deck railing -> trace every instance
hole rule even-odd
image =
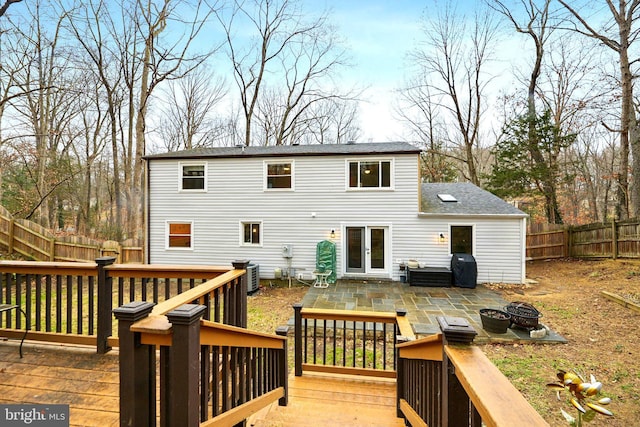
[[[395,378],[396,374],[396,349],[397,337],[405,335],[413,337],[413,331],[405,316],[407,311],[401,310],[396,313],[362,311],[328,310],[305,308],[300,304],[294,304],[295,376],[301,376],[306,371],[310,371]]]
[[[112,309],[132,301],[151,301],[160,305],[176,295],[183,295],[182,299],[173,303],[178,305],[196,301],[209,307],[205,318],[237,326],[246,326],[246,276],[244,272],[247,262],[240,262],[231,267],[145,265],[135,264],[114,264],[115,257],[102,257],[91,263],[11,261],[0,261],[0,303],[15,304],[20,306],[26,314],[26,319],[17,312],[7,312],[0,316],[0,333],[10,338],[20,338],[28,328],[27,340],[71,343],[96,346],[98,352],[103,353],[118,345]]]
[[[120,407],[121,425],[157,425],[156,376],[160,377],[159,394],[159,424],[163,426],[232,426],[238,424],[260,409],[276,401],[281,405],[287,405],[287,349],[286,328],[275,335],[254,332],[201,319],[207,310],[205,306],[190,304],[182,305],[166,313],[149,303],[133,302],[114,310],[119,321],[120,351]],[[156,354],[160,356],[158,373],[156,365]]]
[[[459,343],[448,341],[446,332],[404,343],[398,344],[398,374],[397,381],[398,417],[404,417],[411,426],[473,427],[548,426],[547,422],[535,411],[522,395],[484,354],[479,348],[468,343]]]

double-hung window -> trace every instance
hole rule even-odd
[[[350,189],[388,189],[392,187],[392,160],[368,160],[366,161],[348,161],[348,168],[349,180],[348,185]]]
[[[166,226],[166,245],[167,249],[193,249],[193,223],[189,221],[167,221]]]
[[[185,191],[206,191],[206,163],[180,163],[180,190]]]
[[[262,225],[261,221],[241,221],[241,245],[246,246],[260,246],[262,243]]]
[[[265,162],[265,189],[270,190],[289,190],[293,189],[293,169],[294,165],[292,161],[275,161],[273,162]]]

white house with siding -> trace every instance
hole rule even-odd
[[[319,241],[330,240],[336,244],[335,272],[338,278],[400,279],[400,265],[412,259],[428,267],[449,267],[453,250],[473,254],[478,264],[478,282],[521,283],[525,277],[525,246],[526,214],[491,194],[471,184],[421,184],[419,169],[420,149],[403,142],[328,145],[304,145],[260,147],[226,147],[199,149],[146,156],[147,170],[147,263],[229,265],[232,260],[245,259],[259,265],[260,278],[269,279],[281,274],[311,278],[316,265],[316,247]]]

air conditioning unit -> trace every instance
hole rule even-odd
[[[248,279],[247,288],[247,293],[251,293],[256,292],[259,288],[259,265],[250,263],[246,268],[247,274],[247,281]]]

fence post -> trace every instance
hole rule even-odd
[[[113,304],[112,279],[107,273],[106,266],[113,264],[115,261],[115,257],[102,257],[95,260],[98,270],[97,312],[97,354],[103,354],[107,352],[112,348],[108,344],[108,339],[112,334],[112,314]]]
[[[140,340],[140,333],[131,332],[130,328],[136,322],[147,317],[151,311],[154,304],[147,302],[131,302],[113,310],[114,315],[118,321],[119,347],[119,370],[120,426],[156,426],[156,380],[155,345],[141,345]]]
[[[12,217],[9,222],[8,237],[8,254],[10,255],[13,253],[14,249],[15,227],[15,221]]]
[[[473,340],[477,334],[474,328],[463,318],[451,317],[437,317],[440,328],[443,333],[443,345],[442,386],[441,390],[442,394],[442,426],[477,426],[481,425],[481,419],[479,414],[472,404],[470,399],[456,375],[455,371],[455,367],[451,364],[445,351],[445,347],[451,343],[469,345]]]
[[[295,367],[294,372],[295,376],[302,376],[302,318],[301,311],[303,307],[303,303],[296,303],[293,305],[294,311],[294,357]]]
[[[51,261],[51,262],[55,261],[55,247],[56,239],[53,237],[49,239],[49,261]]]
[[[200,320],[206,309],[205,305],[185,304],[167,314],[167,318],[172,325],[172,344],[169,351],[168,379],[164,386],[169,388],[166,392],[168,397],[166,426],[173,427],[194,427],[200,424],[200,379],[199,372],[200,364],[199,360],[200,354]],[[209,392],[205,389],[203,393]]]
[[[245,274],[240,279],[240,287],[233,290],[233,293],[235,297],[236,310],[236,319],[234,319],[235,323],[232,325],[247,328],[247,302],[248,280],[247,268],[249,263],[249,260],[237,260],[232,262],[233,267],[236,269],[245,269]]]
[[[618,255],[618,231],[616,222],[615,218],[613,218],[612,223],[612,259],[616,260]]]

